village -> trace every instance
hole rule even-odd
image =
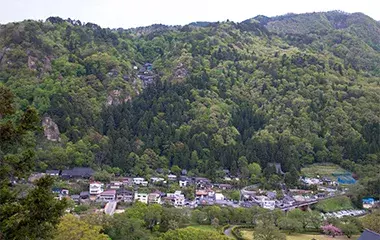
[[[102,211],[111,215],[117,212],[122,212],[126,207],[134,202],[141,202],[147,204],[161,204],[178,208],[196,208],[200,206],[216,205],[235,208],[240,207],[248,208],[256,206],[271,210],[278,209],[288,211],[297,208],[304,210],[324,199],[331,198],[345,194],[345,188],[339,187],[340,183],[325,177],[312,178],[301,176],[299,182],[305,188],[290,189],[283,183],[280,190],[262,190],[259,185],[241,186],[240,178],[229,175],[229,171],[225,169],[225,177],[219,182],[213,182],[209,179],[204,177],[193,177],[187,176],[187,172],[184,168],[178,176],[172,173],[165,174],[157,170],[157,175],[149,178],[139,177],[127,177],[119,176],[107,182],[103,182],[94,179],[95,170],[88,168],[76,167],[68,170],[48,170],[44,173],[37,173],[32,176],[38,178],[47,175],[53,176],[60,182],[71,186],[80,184],[83,191],[70,192],[68,188],[55,186],[52,190],[57,199],[67,198],[72,200],[76,206],[98,206],[96,211]],[[367,200],[366,206],[370,207],[375,203]]]

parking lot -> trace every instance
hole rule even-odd
[[[343,210],[341,211],[329,213],[323,214],[322,212],[322,216],[326,219],[327,218],[341,218],[345,216],[358,216],[366,214],[366,211],[364,210]]]

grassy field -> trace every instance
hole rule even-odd
[[[333,212],[343,210],[354,209],[354,207],[350,199],[351,198],[349,198],[345,196],[340,196],[335,198],[327,199],[323,200],[317,203],[314,207],[316,210],[324,212]]]
[[[286,239],[289,240],[309,240],[313,239],[320,240],[357,240],[359,236],[353,236],[350,238],[348,238],[344,236],[340,236],[333,238],[325,235],[313,234],[293,234],[291,235],[287,235]],[[244,238],[248,240],[252,240],[253,236],[253,231],[251,230],[241,230],[241,232]]]
[[[328,177],[332,179],[332,180],[336,180],[336,177],[335,177],[331,174],[336,173],[344,173],[347,171],[345,170],[339,166],[334,164],[330,164],[326,163],[327,164],[316,164],[310,165],[306,167],[301,169],[301,174],[307,177],[318,177],[316,176],[324,177]]]
[[[209,225],[192,225],[186,228],[194,228],[203,230],[207,230],[216,231],[216,230],[213,226]]]

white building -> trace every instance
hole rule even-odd
[[[163,178],[157,177],[153,177],[150,179],[152,183],[156,183],[163,182],[166,180]]]
[[[182,187],[187,187],[189,184],[190,183],[186,180],[179,180],[179,186]]]
[[[92,195],[98,195],[104,191],[104,184],[100,182],[91,182],[89,186],[89,194]]]
[[[136,185],[141,185],[145,182],[146,182],[144,178],[138,177],[134,178],[133,179],[133,183]]]
[[[107,202],[112,201],[114,201],[116,198],[116,190],[107,190],[103,192],[98,196],[98,198],[99,200]]]
[[[177,180],[177,176],[173,174],[170,174],[167,176],[169,181],[173,181]]]
[[[135,201],[139,201],[146,204],[148,203],[148,194],[144,193],[141,193],[135,192],[134,199]]]
[[[225,199],[224,195],[221,193],[215,193],[214,198],[215,196],[215,201],[220,201]]]
[[[185,198],[183,194],[182,195],[181,191],[176,191],[173,193],[168,193],[166,197],[170,199],[172,204],[176,207],[181,207],[185,205]]]

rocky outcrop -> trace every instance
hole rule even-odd
[[[58,126],[50,117],[44,117],[42,123],[43,128],[44,130],[44,134],[47,139],[54,142],[58,142],[61,140],[59,131]]]
[[[50,72],[52,70],[51,61],[49,57],[45,56],[43,70],[43,72]]]
[[[108,94],[107,99],[106,105],[108,106],[115,105],[115,106],[126,102],[131,100],[132,99],[130,95],[126,94],[126,95],[121,93],[123,92],[120,90],[113,90]]]
[[[28,68],[31,70],[37,70],[37,64],[38,60],[37,58],[32,56],[28,56]]]

